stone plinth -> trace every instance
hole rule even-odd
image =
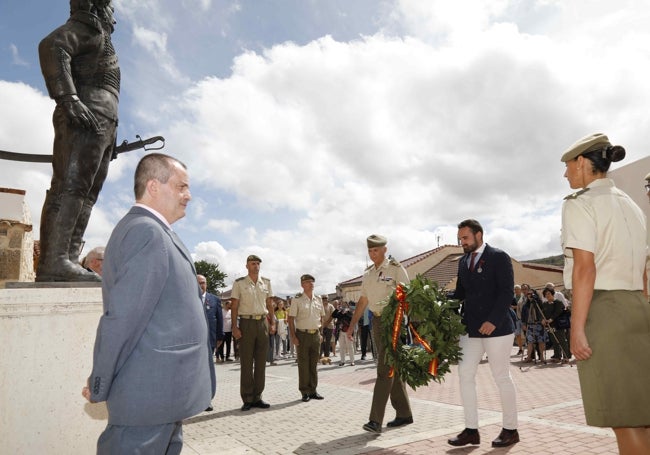
[[[92,367],[92,353],[97,325],[102,312],[101,287],[90,288],[68,288],[0,289],[0,378],[0,453],[15,454],[46,454],[50,455],[91,454],[96,453],[96,440],[106,425],[107,414],[105,404],[90,404],[80,394]]]
[[[0,188],[0,288],[6,281],[34,281],[35,275],[34,271],[33,254],[34,243],[32,233],[31,217],[24,199],[25,191],[16,189]]]

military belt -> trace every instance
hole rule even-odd
[[[263,315],[239,315],[239,318],[243,319],[247,319],[260,320],[265,318],[265,315],[261,314]]]

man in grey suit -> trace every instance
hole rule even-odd
[[[104,312],[100,320],[96,337],[92,372],[82,393],[91,402],[107,401],[108,425],[98,439],[97,454],[180,454],[182,447],[182,420],[199,413],[209,406],[215,390],[215,375],[211,357],[208,324],[200,297],[194,265],[189,252],[171,228],[171,224],[184,216],[186,207],[191,198],[186,167],[177,160],[164,154],[149,154],[142,158],[136,169],[134,186],[136,203],[114,229],[106,248],[102,284]]]

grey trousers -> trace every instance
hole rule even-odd
[[[109,424],[99,437],[97,445],[97,455],[180,455],[183,443],[182,439],[182,421],[165,424],[148,426],[125,426]]]

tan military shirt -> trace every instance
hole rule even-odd
[[[645,215],[629,196],[617,188],[611,179],[604,178],[593,181],[585,189],[565,198],[562,211],[562,248],[565,256],[564,283],[566,288],[572,289],[573,257],[572,247],[594,253],[596,271],[595,290],[643,290],[643,274],[647,255]]]
[[[361,291],[361,296],[368,298],[368,309],[376,315],[380,315],[389,297],[395,289],[398,283],[409,283],[407,272],[401,264],[395,260],[386,258],[382,264],[377,268],[373,263],[364,273],[362,280]]]
[[[325,316],[324,321],[330,320],[329,325],[328,323],[327,328],[334,329],[334,319],[330,318],[335,309],[334,305],[328,302],[327,304],[324,304]]]
[[[266,303],[266,299],[273,296],[270,279],[263,277],[259,277],[256,283],[249,276],[245,276],[237,279],[234,283],[232,288],[231,297],[238,300],[238,315],[266,315],[268,312]]]
[[[314,294],[314,296],[310,299],[305,293],[301,293],[293,299],[288,313],[289,317],[294,317],[294,327],[299,330],[308,330],[319,329],[321,325],[321,318],[324,318],[326,314],[323,305],[321,297]]]

